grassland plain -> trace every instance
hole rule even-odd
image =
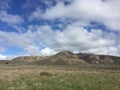
[[[115,66],[97,65],[91,65],[83,66],[85,65],[75,66],[61,66],[56,65],[52,66],[51,65],[47,66],[31,65],[0,65],[0,90],[120,90],[120,66]]]

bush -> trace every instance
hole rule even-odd
[[[49,72],[44,71],[39,74],[42,76],[51,76],[53,75]]]

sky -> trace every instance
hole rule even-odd
[[[67,50],[71,51],[75,53],[87,53],[104,54],[111,55],[120,56],[120,10],[120,0],[0,0],[0,60],[7,59],[11,59],[18,56],[29,55],[42,56],[46,56],[55,54],[63,50]]]

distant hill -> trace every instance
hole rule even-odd
[[[13,62],[10,60],[0,60],[0,64],[11,64]]]
[[[39,56],[23,56],[17,57],[13,59],[10,61],[4,60],[0,61],[0,64],[17,64],[21,63],[26,64],[26,63],[33,64],[47,64],[62,65],[75,65],[80,64],[78,65],[83,64],[101,64],[108,65],[106,64],[113,65],[120,65],[120,57],[107,55],[101,55],[93,54],[89,54],[83,53],[75,54],[69,51],[64,51],[66,50],[62,51],[56,54],[57,55],[47,56],[43,56],[45,57]]]
[[[102,55],[90,54],[86,54],[81,53],[77,54],[79,58],[79,59],[83,59],[85,61],[90,64],[111,64],[120,65],[120,57],[107,55]]]
[[[59,65],[57,64],[62,65],[70,64],[68,65],[77,64],[88,64],[83,60],[78,58],[78,55],[76,55],[73,53],[69,51],[65,51],[65,50],[61,52],[60,52],[57,54],[49,57],[48,59],[42,61],[45,62],[52,64],[56,64]]]
[[[21,57],[17,57],[11,60],[15,63],[29,63],[37,61],[41,61],[41,60],[45,59],[45,57],[39,56],[19,56]]]

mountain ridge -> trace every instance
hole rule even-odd
[[[16,64],[17,63],[32,63],[37,64],[35,63],[40,64],[47,64],[62,65],[72,65],[76,64],[74,65],[81,64],[103,64],[107,65],[105,64],[114,65],[120,65],[120,57],[116,56],[108,55],[100,55],[96,54],[80,53],[76,54],[70,51],[69,51],[64,50],[54,55],[50,56],[20,56],[8,61],[7,60],[5,61],[1,60],[3,61],[0,61],[0,63],[10,64],[12,63]]]

